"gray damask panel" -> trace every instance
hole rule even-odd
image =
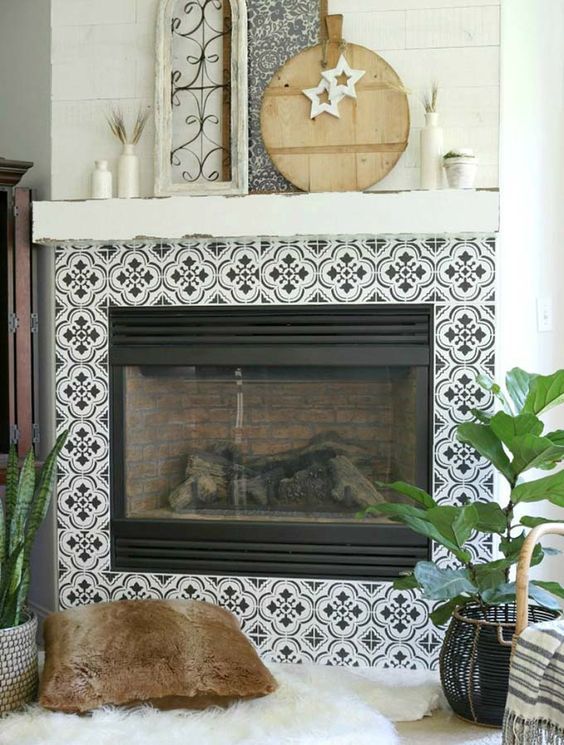
[[[394,591],[389,583],[333,580],[139,574],[110,571],[108,324],[108,306],[364,303],[430,303],[435,311],[433,458],[433,492],[441,503],[459,504],[493,498],[493,476],[488,463],[456,439],[456,426],[474,407],[489,407],[491,397],[475,384],[476,373],[494,371],[495,240],[489,237],[371,236],[298,239],[191,240],[174,243],[149,242],[111,245],[67,244],[57,248],[56,305],[57,422],[59,430],[69,427],[70,435],[60,460],[58,500],[60,602],[63,607],[120,598],[171,597],[196,598],[224,605],[235,612],[264,657],[280,661],[312,661],[330,664],[429,668],[437,664],[441,635],[428,620],[429,605],[414,591]],[[476,559],[491,554],[489,536],[482,537],[471,546]],[[444,563],[450,561],[445,552],[434,546],[434,557]]]
[[[249,53],[249,192],[278,192],[295,191],[295,187],[285,180],[272,163],[264,147],[260,130],[260,114],[263,92],[276,70],[287,60],[305,48],[318,42],[320,9],[318,0],[247,0],[249,27],[248,43]]]

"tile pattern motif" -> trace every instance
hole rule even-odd
[[[336,238],[192,240],[175,243],[137,243],[113,245],[63,244],[56,251],[57,420],[59,431],[70,426],[70,436],[61,458],[58,500],[60,602],[63,607],[118,598],[197,598],[222,604],[234,611],[264,657],[280,661],[314,661],[328,664],[423,668],[436,666],[441,635],[428,621],[428,604],[414,591],[394,591],[389,583],[350,581],[120,573],[111,571],[110,554],[107,316],[108,306],[258,305],[348,303],[431,303],[435,310],[435,385],[433,490],[439,502],[459,504],[493,498],[493,478],[490,468],[477,454],[455,440],[455,428],[473,406],[489,406],[492,400],[474,382],[477,372],[494,372],[495,241],[494,237],[372,236],[361,238]],[[483,538],[472,545],[476,557],[487,555],[492,546]],[[446,554],[435,546],[434,556],[447,563]]]

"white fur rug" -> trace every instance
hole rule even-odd
[[[201,712],[159,712],[147,707],[130,711],[111,708],[94,712],[92,716],[79,716],[47,712],[37,705],[0,721],[0,745],[172,745],[397,745],[399,741],[392,721],[416,721],[439,707],[441,697],[439,684],[435,674],[409,671],[376,671],[365,668],[350,669],[310,665],[288,665],[270,664],[270,668],[280,685],[278,691],[267,697],[234,705],[225,710],[211,709]]]

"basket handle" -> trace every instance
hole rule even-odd
[[[531,530],[526,539],[521,550],[517,569],[516,584],[516,621],[515,640],[524,631],[528,624],[528,618],[529,598],[528,594],[529,588],[529,574],[533,552],[536,545],[547,534],[564,535],[564,523],[546,523]]]

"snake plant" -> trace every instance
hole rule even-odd
[[[20,469],[15,447],[11,446],[8,458],[4,501],[0,501],[0,629],[14,627],[23,622],[25,605],[30,581],[30,557],[35,535],[48,510],[56,479],[56,465],[57,457],[66,440],[67,432],[60,435],[37,475],[35,457],[32,449],[27,455]]]

